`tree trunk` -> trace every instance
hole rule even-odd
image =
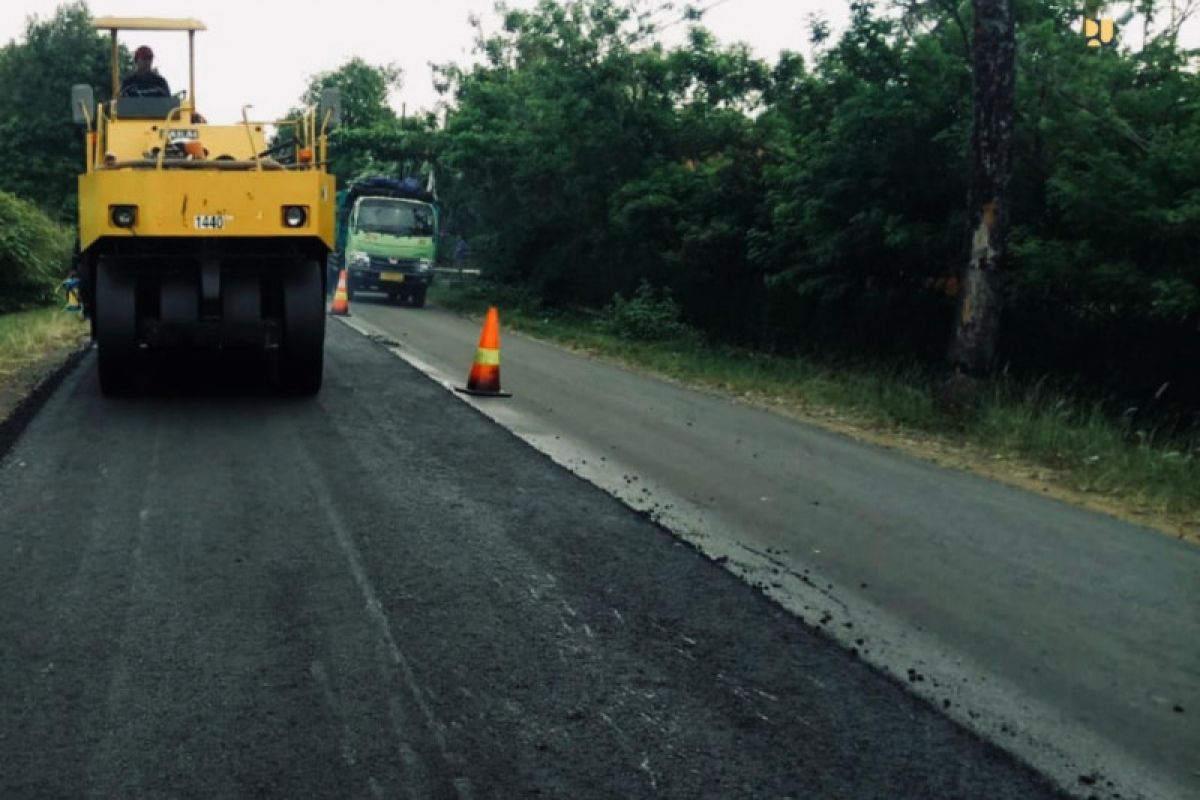
[[[991,371],[999,329],[1000,307],[1000,284],[1005,263],[1014,120],[1015,54],[1014,20],[1010,0],[973,0],[974,14],[973,75],[973,123],[971,145],[971,173],[968,203],[972,234],[968,261],[960,285],[960,306],[948,358],[956,375],[978,380]]]

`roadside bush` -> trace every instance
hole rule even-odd
[[[605,332],[628,340],[641,341],[689,340],[695,338],[697,332],[682,321],[680,308],[668,289],[657,290],[643,279],[632,298],[626,299],[619,294],[614,295],[612,300],[602,311],[599,318],[599,325]]]
[[[0,313],[6,313],[52,302],[58,285],[69,269],[73,240],[69,231],[57,225],[33,205],[9,193],[0,192]]]

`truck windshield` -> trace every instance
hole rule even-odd
[[[431,236],[433,232],[432,211],[428,206],[397,202],[374,202],[363,202],[359,207],[356,219],[355,227],[358,231],[380,233],[396,236]]]

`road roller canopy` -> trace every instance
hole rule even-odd
[[[206,30],[206,26],[200,21],[190,18],[120,17],[95,17],[92,22],[93,29],[111,31],[111,41],[112,96],[117,97],[120,90],[121,78],[120,74],[118,36],[119,31],[187,31],[189,52],[188,97],[192,108],[195,108],[195,61],[194,40],[195,32]]]
[[[133,17],[100,17],[93,20],[92,27],[97,30],[116,30],[189,31],[206,30],[206,26],[198,20],[192,19]]]

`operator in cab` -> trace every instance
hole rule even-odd
[[[171,95],[167,81],[153,67],[154,54],[150,47],[144,45],[137,48],[134,54],[135,71],[123,80],[120,89],[120,96],[127,97],[167,97]]]

